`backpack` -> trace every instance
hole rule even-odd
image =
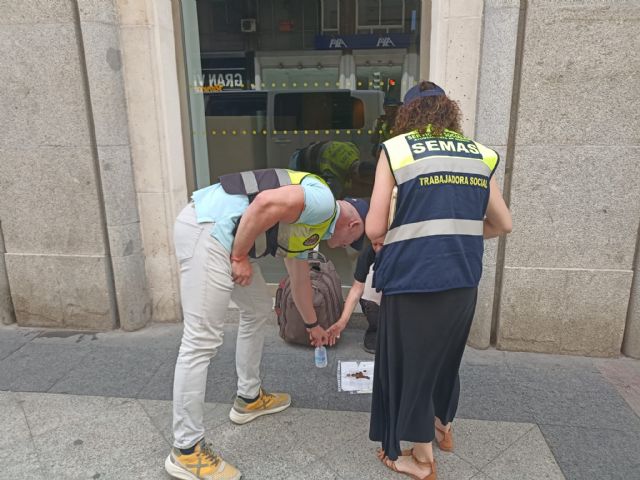
[[[320,326],[326,330],[337,321],[342,313],[344,303],[343,299],[341,282],[334,265],[330,260],[320,261],[315,260],[309,262],[313,296],[314,309]],[[275,307],[280,335],[286,342],[303,345],[310,346],[309,335],[305,328],[303,320],[295,304],[291,290],[290,279],[288,275],[282,279],[276,292]]]

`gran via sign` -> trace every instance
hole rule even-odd
[[[353,49],[369,49],[408,48],[411,42],[411,34],[399,33],[390,33],[388,34],[372,34],[350,35],[316,35],[315,40],[315,49],[320,50]]]

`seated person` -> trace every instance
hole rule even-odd
[[[373,271],[372,267],[375,260],[375,251],[373,245],[369,245],[363,249],[358,258],[354,275],[354,281],[346,299],[343,312],[339,320],[327,330],[329,337],[329,345],[334,345],[342,330],[346,327],[358,301],[359,301],[363,312],[365,315],[369,324],[364,336],[364,350],[369,353],[375,353],[378,326],[378,322],[381,294],[372,287],[372,281]]]
[[[290,169],[312,173],[321,176],[328,184],[336,199],[342,199],[347,193],[354,195],[350,190],[354,183],[368,183],[370,192],[375,172],[375,167],[371,162],[360,161],[360,152],[357,146],[352,142],[330,141],[312,142],[306,147],[295,151],[290,158],[289,165]]]

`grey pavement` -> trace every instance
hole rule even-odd
[[[181,325],[154,325],[131,334],[120,331],[98,333],[0,327],[0,479],[169,479],[161,466],[171,444],[171,395],[174,366],[181,334]],[[461,369],[462,394],[455,426],[456,451],[450,454],[437,453],[440,480],[559,479],[640,479],[640,362],[626,358],[602,359],[467,349]],[[237,314],[230,310],[224,343],[208,372],[206,425],[209,437],[228,460],[237,464],[247,479],[324,479],[403,478],[385,469],[373,456],[377,445],[367,439],[370,395],[354,395],[337,391],[336,370],[339,360],[373,360],[361,347],[363,329],[346,329],[341,344],[329,351],[329,367],[316,370],[311,349],[283,344],[274,325],[268,327],[263,363],[264,388],[291,392],[294,405],[287,411],[238,427],[228,421],[228,411],[235,394],[234,350]]]

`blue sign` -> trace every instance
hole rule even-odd
[[[410,46],[411,40],[411,34],[399,33],[390,33],[386,34],[372,34],[350,35],[315,35],[315,48],[318,50],[334,50],[347,49],[406,48]]]

